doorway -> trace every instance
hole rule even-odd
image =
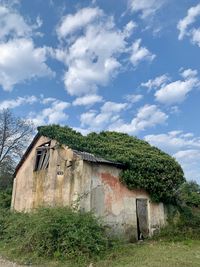
[[[136,199],[136,207],[137,225],[137,230],[138,240],[143,240],[143,239],[148,237],[149,233],[148,218],[148,200],[146,199]]]

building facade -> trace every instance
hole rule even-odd
[[[89,153],[77,151],[63,145],[58,144],[56,141],[43,136],[36,136],[23,157],[16,169],[13,186],[12,203],[12,209],[18,211],[30,211],[40,206],[70,206],[77,205],[81,210],[88,211],[93,211],[96,215],[101,217],[108,230],[109,233],[130,240],[136,240],[151,235],[162,227],[166,221],[163,203],[156,203],[152,202],[148,193],[144,190],[134,189],[136,190],[130,190],[119,181],[120,173],[124,167],[121,164],[112,162],[95,156]]]

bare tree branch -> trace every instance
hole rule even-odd
[[[33,126],[28,122],[24,120],[15,117],[10,111],[10,110],[7,109],[5,110],[0,111],[0,167],[4,164],[5,164],[7,160],[11,160],[16,163],[17,161],[23,153],[25,148],[26,147],[33,132]]]

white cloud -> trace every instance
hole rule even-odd
[[[186,79],[184,80],[178,80],[165,85],[160,88],[155,94],[156,100],[162,103],[169,105],[177,103],[180,103],[184,101],[190,91],[199,86],[199,80],[196,76],[198,71],[189,69],[183,71],[182,70],[181,76]]]
[[[141,17],[144,19],[150,16],[153,16],[162,6],[164,2],[163,0],[129,0],[129,5],[131,9],[132,12],[139,12],[141,13]]]
[[[123,98],[125,99],[129,102],[131,103],[135,103],[140,101],[143,97],[143,95],[139,94],[130,94],[128,95],[127,95]]]
[[[40,27],[42,22],[39,18],[36,19],[36,23],[31,25],[27,23],[23,17],[15,10],[10,7],[7,7],[1,4],[0,5],[0,49],[1,53],[0,62],[0,84],[4,90],[11,91],[15,85],[34,78],[46,76],[51,76],[55,74],[49,68],[46,63],[48,55],[49,49],[45,47],[35,47],[34,40],[30,37],[38,33],[34,31],[39,27]]]
[[[95,20],[99,17],[103,15],[103,13],[101,9],[97,8],[93,8],[87,7],[89,8],[84,8],[78,11],[77,12],[76,14],[72,15],[71,14],[63,17],[61,23],[57,29],[57,33],[60,38],[64,38],[68,35],[71,34],[80,29],[83,28],[90,23]]]
[[[200,48],[200,28],[196,29],[193,29],[192,32],[192,43],[197,44]]]
[[[153,54],[145,47],[140,46],[141,44],[141,39],[137,39],[133,44],[131,50],[131,55],[130,60],[134,66],[137,66],[140,62],[145,60],[150,61],[151,61],[157,56]]]
[[[109,126],[110,123],[112,123],[118,119],[119,119],[119,114],[128,107],[128,104],[126,103],[120,103],[112,102],[108,101],[110,102],[105,102],[101,108],[100,112],[98,113],[97,111],[93,110],[91,110],[88,112],[81,114],[80,120],[81,122],[81,126],[83,127],[87,126],[90,130],[91,131],[99,131],[104,129]]]
[[[200,15],[200,4],[197,5],[192,7],[188,10],[187,15],[187,16],[180,20],[178,23],[177,27],[180,32],[179,35],[179,40],[182,40],[185,35],[189,35],[191,34],[189,30],[188,32],[188,27],[195,22],[196,18]]]
[[[85,95],[85,96],[77,98],[73,101],[73,105],[76,106],[88,106],[88,105],[90,106],[103,101],[103,98],[101,96],[97,95]]]
[[[124,28],[124,32],[123,30],[125,36],[128,37],[132,34],[134,30],[137,26],[137,24],[133,21],[129,21]]]
[[[181,131],[172,131],[165,134],[149,135],[145,136],[145,140],[156,146],[160,147],[166,151],[166,150],[171,153],[175,153],[178,150],[184,149],[199,148],[200,150],[200,138],[195,138],[192,133],[187,133],[185,134]]]
[[[3,89],[7,91],[11,91],[13,87],[17,84],[33,78],[47,76],[52,76],[55,74],[51,70],[46,63],[48,52],[47,48],[43,47],[44,48],[35,48],[32,39],[17,39],[11,40],[5,43],[0,43],[0,49],[1,53],[0,62],[0,84],[3,88]]]
[[[200,28],[197,28],[190,26],[195,23],[198,16],[199,18],[200,14],[200,3],[188,9],[187,16],[180,20],[178,23],[177,27],[179,31],[179,34],[178,39],[181,40],[186,36],[189,36],[192,43],[198,45],[200,48]]]
[[[150,135],[145,136],[145,140],[149,142],[153,145],[158,147],[169,153],[176,158],[183,168],[186,178],[200,182],[200,176],[199,178],[200,168],[200,164],[199,166],[200,158],[200,137],[195,137],[194,134],[190,133],[185,133],[181,131],[173,131],[166,133],[162,134]]]
[[[165,123],[168,117],[165,113],[160,110],[156,105],[145,105],[139,109],[136,115],[132,120],[130,123],[126,123],[121,120],[119,120],[114,123],[110,126],[110,130],[118,131],[119,132],[123,132],[131,134],[136,134],[148,128],[150,128],[156,126],[156,125]]]
[[[186,150],[181,150],[177,152],[173,155],[177,160],[181,160],[187,162],[189,160],[193,160],[197,158],[197,156],[200,160],[200,150],[190,149]]]
[[[196,70],[188,69],[184,69],[186,70],[182,70],[182,72],[180,74],[183,78],[188,79],[196,77],[198,75],[198,71]]]
[[[0,109],[12,109],[20,106],[26,104],[32,104],[38,101],[38,98],[35,96],[27,96],[23,97],[17,97],[16,99],[12,99],[6,100],[0,102]]]
[[[28,119],[29,119],[37,126],[47,124],[65,123],[68,118],[68,116],[65,112],[66,109],[69,108],[70,104],[67,102],[61,101],[59,100],[55,100],[55,101],[51,103],[50,107],[44,109],[38,113],[32,112],[29,114]]]
[[[29,35],[32,31],[32,27],[29,26],[25,21],[22,16],[19,15],[16,11],[12,10],[10,10],[5,6],[0,5],[0,29],[1,27],[0,36],[0,40],[3,40],[8,37],[11,33],[13,37],[23,37]]]
[[[58,49],[54,51],[54,57],[63,62],[66,67],[66,70],[63,78],[66,90],[70,95],[79,97],[83,95],[97,94],[97,87],[106,86],[122,69],[121,55],[129,56],[130,50],[132,51],[132,60],[135,66],[142,60],[145,59],[152,60],[155,56],[150,53],[145,47],[136,47],[130,48],[127,40],[136,26],[136,22],[129,21],[122,30],[118,29],[115,24],[113,16],[107,16],[101,9],[89,7],[80,10],[74,14],[66,15],[57,29],[57,35],[61,41]],[[138,46],[140,45],[141,40],[137,40]],[[67,21],[71,21],[67,27],[66,25]],[[89,13],[88,17],[82,15]],[[79,34],[75,33],[79,30]]]
[[[167,85],[166,84],[169,80],[169,78],[167,74],[165,74],[160,76],[159,76],[154,79],[151,79],[149,80],[145,83],[141,83],[141,86],[146,87],[150,90],[152,89],[156,89],[160,87],[161,86]]]
[[[86,94],[95,94],[98,86],[105,86],[116,73],[119,69],[121,65],[117,58],[117,54],[122,52],[126,46],[124,34],[120,31],[115,29],[115,26],[113,22],[113,18],[105,16],[103,12],[95,8],[94,9],[90,8],[90,12],[98,12],[102,15],[100,19],[96,16],[92,22],[84,25],[85,27],[82,35],[76,36],[68,47],[64,47],[61,49],[57,50],[56,55],[57,59],[63,61],[68,68],[64,76],[64,81],[67,92],[71,95],[80,96]],[[84,10],[80,10],[75,14],[69,17],[76,20]]]

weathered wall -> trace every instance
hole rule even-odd
[[[91,205],[91,209],[99,216],[103,217],[105,223],[108,227],[109,233],[118,235],[130,240],[135,240],[137,237],[137,226],[136,203],[136,198],[143,198],[148,200],[148,214],[149,234],[151,235],[157,229],[165,223],[164,208],[162,203],[157,204],[151,202],[150,198],[146,191],[142,190],[133,190],[131,191],[124,186],[119,180],[119,175],[121,170],[115,167],[107,165],[103,165],[87,163],[85,161],[83,170],[83,174],[91,175],[92,179],[90,193]]]
[[[90,181],[89,176],[84,176],[82,180],[83,161],[79,159],[75,159],[72,150],[67,148],[65,149],[62,148],[50,149],[50,157],[48,169],[37,171],[33,171],[34,166],[35,164],[36,148],[44,143],[49,141],[48,138],[41,137],[34,146],[27,158],[19,170],[14,180],[12,200],[12,208],[18,211],[28,211],[39,206],[48,205],[52,206],[59,205],[70,205],[74,203],[78,196],[89,190],[91,182]],[[56,141],[51,141],[51,148],[56,145]],[[85,199],[85,204],[87,207],[87,196]]]

